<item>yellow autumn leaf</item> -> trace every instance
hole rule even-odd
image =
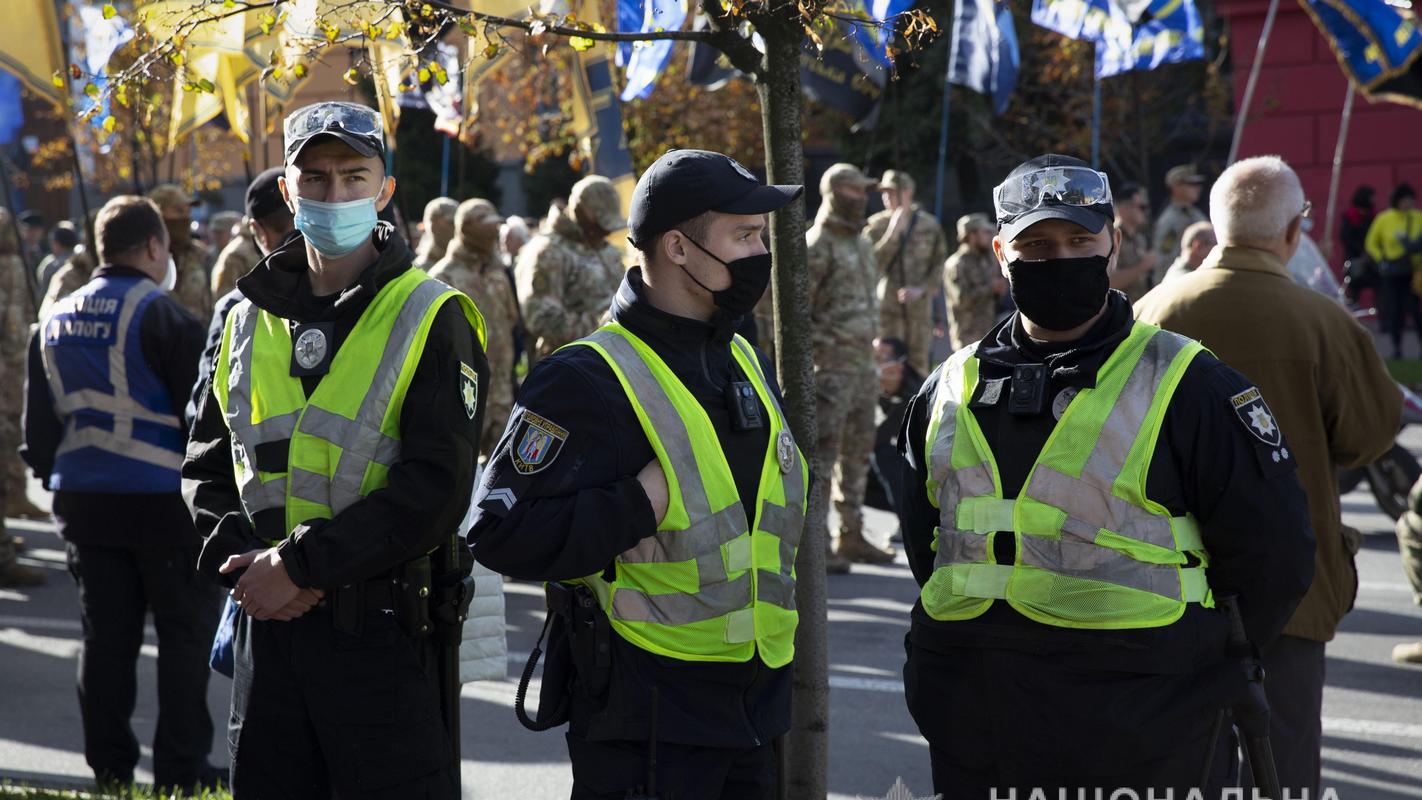
[[[284,70],[280,67],[276,67],[272,69],[271,75],[273,79],[281,79],[284,74]]]
[[[426,3],[421,6],[420,15],[423,17],[431,17],[434,12],[433,5]]]
[[[230,9],[235,8],[236,5],[235,0],[224,0],[223,5],[224,9]]]
[[[115,116],[109,115],[102,121],[101,126],[106,133],[111,133],[115,130],[116,124]]]
[[[87,83],[83,90],[85,95],[91,98],[97,99],[100,93],[98,86],[93,83]]]
[[[356,85],[359,80],[359,74],[358,70],[354,68],[349,68],[343,75],[343,80],[351,85]]]
[[[63,89],[65,86],[65,82],[63,72],[58,70],[53,73],[51,82],[56,88]]]
[[[339,29],[333,25],[327,25],[324,31],[324,35],[327,41],[331,43],[334,43],[339,34]]]
[[[494,58],[499,52],[499,44],[492,42],[484,49],[483,54],[485,58],[490,59]]]
[[[116,8],[110,3],[106,3],[102,8],[102,15],[105,20],[113,19],[117,14]]]
[[[569,37],[569,44],[576,52],[585,52],[590,50],[597,44],[594,40],[578,36]]]
[[[169,56],[169,60],[175,65],[180,67],[184,65],[185,61],[185,57],[181,51],[174,51]]]
[[[302,64],[298,64],[293,67],[293,74],[298,78],[304,78],[307,73],[306,67]]]
[[[431,76],[430,69],[421,66],[417,73],[418,78],[421,83],[429,81]]]

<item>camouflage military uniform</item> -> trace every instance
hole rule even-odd
[[[1149,239],[1142,229],[1133,233],[1117,225],[1122,235],[1116,262],[1118,266],[1130,266],[1138,263],[1145,258],[1150,251]],[[1133,304],[1147,293],[1151,285],[1151,274],[1142,276],[1123,290]]]
[[[915,204],[913,208],[913,226],[905,244],[904,237],[908,222],[893,237],[887,237],[893,212],[885,210],[870,217],[864,232],[872,244],[878,270],[879,336],[901,338],[908,346],[908,362],[923,375],[929,372],[929,354],[933,338],[933,298],[943,285],[943,267],[947,254],[947,242],[942,228],[934,217],[923,211]],[[906,304],[898,301],[898,289],[909,287],[924,289],[924,296]]]
[[[210,297],[214,302],[235,289],[235,280],[249,272],[261,259],[261,253],[250,234],[245,233],[233,238],[217,257],[211,276]]]
[[[177,284],[170,294],[185,308],[205,323],[211,319],[213,304],[209,268],[212,263],[212,254],[203,244],[191,240],[184,245],[173,244],[170,251],[177,267]]]
[[[88,282],[96,266],[88,250],[80,249],[54,274],[47,289],[39,310],[39,318],[43,318],[49,314],[55,303],[73,293]]]
[[[1194,205],[1185,206],[1172,203],[1160,214],[1154,225],[1153,246],[1161,255],[1157,261],[1155,273],[1152,274],[1152,285],[1157,285],[1163,281],[1166,267],[1172,264],[1180,254],[1181,241],[1184,232],[1190,225],[1208,219],[1204,212]]]
[[[862,224],[832,215],[826,202],[806,236],[810,299],[810,312],[815,368],[819,463],[812,475],[827,497],[832,468],[837,476],[834,504],[840,516],[840,538],[862,539],[862,504],[874,440],[875,404],[879,392],[872,345],[878,319],[875,284],[878,271],[871,243],[861,234]]]
[[[530,348],[531,360],[541,359],[559,347],[588,334],[597,328],[604,313],[608,310],[625,271],[618,250],[604,241],[589,245],[575,220],[566,212],[553,217],[535,237],[520,250],[515,271],[519,301],[522,305],[526,327],[533,342]]]
[[[945,266],[946,303],[951,347],[955,351],[981,340],[995,323],[998,300],[993,286],[1000,274],[1000,265],[991,251],[975,251],[965,243],[949,257]]]
[[[422,226],[423,232],[418,244],[413,266],[428,273],[434,264],[444,258],[450,242],[454,235],[454,220],[458,205],[452,198],[440,197],[432,200],[425,207]]]
[[[24,494],[27,481],[26,469],[17,452],[22,442],[21,423],[30,324],[35,318],[33,300],[7,212],[0,209],[0,292],[0,373],[5,377],[0,382],[0,586],[32,586],[43,582],[43,573],[15,563],[16,547],[4,524],[4,515],[18,505],[28,505]]]
[[[446,256],[431,266],[430,275],[465,293],[473,300],[485,319],[487,335],[485,351],[489,365],[490,385],[486,389],[486,407],[481,442],[481,458],[486,461],[498,443],[511,413],[514,393],[514,352],[512,334],[518,320],[518,308],[513,288],[497,254],[498,221],[482,222],[478,214],[494,215],[494,207],[485,200],[470,200],[460,205],[456,222],[456,237],[450,244]]]

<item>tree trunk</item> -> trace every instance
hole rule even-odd
[[[785,772],[782,777],[783,797],[811,800],[826,797],[828,742],[828,670],[825,555],[827,539],[827,498],[815,491],[812,480],[805,527],[796,562],[796,605],[800,616],[795,645],[792,729],[785,740]],[[805,205],[803,201],[791,204],[771,215],[771,248],[774,258],[773,293],[776,310],[775,335],[778,373],[793,434],[809,461],[812,474],[830,468],[818,456],[815,393],[809,313],[809,288],[806,268]],[[800,45],[804,29],[776,20],[756,24],[766,46],[765,67],[757,86],[762,109],[768,180],[777,184],[803,184],[805,178],[801,128]]]

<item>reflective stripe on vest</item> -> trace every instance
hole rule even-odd
[[[57,415],[66,425],[56,452],[56,471],[64,457],[84,448],[94,448],[109,455],[134,460],[172,474],[170,491],[178,488],[177,473],[184,457],[180,449],[172,449],[135,437],[134,422],[145,422],[151,431],[160,430],[182,440],[181,423],[176,413],[150,408],[136,398],[130,386],[129,346],[138,346],[135,338],[142,319],[135,315],[148,297],[162,293],[156,284],[147,278],[135,280],[118,301],[118,317],[113,323],[113,342],[104,347],[107,372],[103,377],[112,388],[110,392],[91,385],[69,389],[53,340],[63,341],[64,335],[50,327],[79,321],[70,319],[90,298],[112,302],[116,297],[100,295],[106,288],[118,288],[132,278],[99,278],[65,300],[42,322],[41,358]],[[108,425],[92,424],[98,420],[79,418],[98,414]],[[137,491],[156,491],[155,485],[129,487]],[[164,391],[156,376],[150,376],[152,386]],[[170,402],[160,393],[162,407]],[[55,481],[57,489],[68,481]],[[138,364],[136,369],[147,369],[146,364]],[[97,486],[88,488],[102,491],[105,487]],[[100,468],[114,469],[114,463]]]
[[[929,499],[940,511],[934,572],[921,593],[925,610],[937,620],[968,619],[979,615],[1000,598],[1028,617],[1045,624],[1081,628],[1142,628],[1168,624],[1179,618],[1187,602],[1213,605],[1205,575],[1206,558],[1199,528],[1193,517],[1171,517],[1168,510],[1144,496],[1147,474],[1166,408],[1188,364],[1203,348],[1196,342],[1139,322],[1100,369],[1095,387],[1078,392],[1054,428],[1017,499],[1004,499],[995,459],[965,399],[972,397],[978,381],[978,362],[971,347],[952,356],[941,371],[926,444]],[[993,539],[1006,534],[1016,538],[1017,564],[996,564],[993,554]],[[1200,567],[1187,566],[1191,554],[1200,562]]]
[[[746,661],[758,654],[768,666],[781,667],[793,658],[793,639],[797,618],[794,601],[794,561],[803,526],[808,469],[750,345],[737,335],[731,353],[770,413],[768,449],[762,467],[754,528],[750,525],[715,429],[699,403],[653,350],[616,323],[568,346],[588,346],[601,354],[617,376],[666,475],[669,493],[668,512],[656,532],[616,558],[616,579],[608,584],[599,574],[583,579],[598,595],[618,634],[646,650],[685,660]]]
[[[468,297],[412,268],[381,289],[340,348],[308,401],[299,378],[290,375],[291,337],[287,322],[244,301],[233,309],[214,377],[214,390],[232,435],[234,473],[243,505],[250,520],[264,510],[285,507],[287,531],[310,519],[331,517],[387,483],[388,471],[400,454],[399,419],[404,397],[435,316],[445,300],[456,297],[483,346],[484,321]],[[280,472],[257,471],[256,447],[289,440],[287,470]]]

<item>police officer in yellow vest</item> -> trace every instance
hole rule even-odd
[[[1247,379],[1188,339],[1134,321],[1125,295],[1109,289],[1109,267],[1119,245],[1107,176],[1075,158],[1047,154],[1018,166],[994,192],[998,230],[993,245],[1019,311],[936,369],[911,404],[901,440],[913,491],[900,509],[909,561],[922,592],[913,609],[904,679],[908,706],[929,746],[935,790],[955,799],[1088,789],[1174,790],[1185,796],[1218,744],[1210,733],[1219,711],[1240,689],[1225,653],[1227,619],[1214,600],[1236,594],[1249,638],[1261,648],[1277,635],[1311,580],[1314,543],[1292,454],[1275,427],[1267,442],[1253,431],[1274,426],[1266,401]],[[1210,783],[1222,785],[1234,760],[1219,752]]]
[[[555,625],[539,711],[542,725],[572,718],[567,737],[576,798],[623,798],[638,787],[682,800],[774,798],[779,770],[771,743],[790,727],[791,669],[796,624],[793,564],[803,522],[808,473],[805,460],[790,432],[768,359],[734,331],[767,288],[772,260],[762,241],[769,213],[800,197],[802,186],[766,186],[732,158],[705,150],[672,150],[645,171],[633,192],[628,235],[643,264],[628,271],[612,303],[611,323],[557,351],[530,372],[476,499],[479,513],[471,533],[475,557],[490,568],[517,578],[548,581]],[[552,682],[572,685],[567,698],[546,690]],[[655,742],[655,775],[649,772],[649,743]],[[571,645],[559,639],[573,619]],[[566,700],[566,715],[553,711]]]
[[[380,117],[365,106],[327,102],[296,110],[285,121],[286,164],[280,187],[300,235],[288,238],[236,284],[246,298],[232,310],[191,435],[182,472],[198,530],[206,538],[198,570],[225,582],[238,605],[230,742],[234,796],[256,798],[458,798],[458,763],[442,714],[429,596],[444,594],[444,575],[432,574],[430,554],[456,534],[472,487],[487,370],[482,319],[470,299],[411,267],[414,254],[389,224],[377,223],[377,211],[390,202],[396,183],[385,171]]]

